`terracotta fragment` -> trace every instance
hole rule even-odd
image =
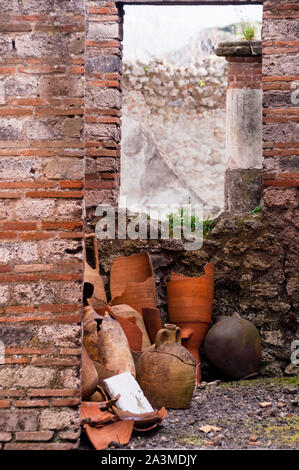
[[[103,306],[107,304],[107,299],[105,290],[103,280],[99,273],[98,245],[96,235],[95,233],[85,235],[85,240],[88,238],[92,238],[93,242],[93,247],[95,263],[95,268],[92,268],[88,263],[86,259],[86,253],[85,251],[84,274],[84,282],[90,283],[94,288],[93,295],[88,301],[89,304],[94,307],[99,307]]]
[[[112,372],[115,375],[128,371],[135,377],[135,367],[126,336],[118,322],[110,317],[109,313],[106,313],[101,323],[99,332],[98,333],[100,354],[101,362],[107,370]]]
[[[124,318],[114,313],[111,307],[107,307],[95,310],[100,314],[98,315],[104,315],[107,311],[111,317],[118,321],[124,332],[126,336],[131,350],[134,351],[142,351],[143,334],[142,332],[136,323],[136,316]],[[134,310],[132,311],[138,313]]]
[[[154,272],[149,254],[146,252],[124,257],[116,257],[111,267],[110,280],[110,288],[112,300],[110,305],[119,305],[124,304],[129,305],[136,310],[141,313],[144,306],[149,307],[156,308],[157,306],[156,290]]]
[[[154,308],[144,307],[142,309],[142,313],[144,322],[151,344],[154,344],[158,331],[163,327],[160,312],[158,308]]]
[[[141,349],[136,349],[130,348],[136,351],[143,351],[148,348],[151,344],[145,325],[142,313],[141,313],[128,305],[116,305],[111,307],[112,312],[118,317],[125,318],[123,319],[135,318],[135,324],[138,326],[142,333],[142,345]]]
[[[127,444],[130,440],[133,431],[134,419],[129,421],[119,421],[105,426],[101,428],[96,428],[86,424],[83,426],[90,441],[96,450],[101,450],[107,448],[111,442],[115,442],[121,445]]]
[[[93,362],[86,351],[85,347],[83,345],[82,350],[82,378],[81,382],[82,390],[82,399],[87,400],[95,391],[98,384],[98,374],[95,367]]]

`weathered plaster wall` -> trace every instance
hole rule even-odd
[[[147,63],[124,64],[123,73],[121,182],[120,191],[121,196],[126,196],[127,206],[143,212],[146,207],[172,203],[180,207],[191,200],[192,204],[204,203],[204,211],[206,215],[215,216],[224,208],[225,138],[225,99],[227,83],[227,64],[225,59],[212,56],[200,62],[200,66],[189,65],[185,67],[172,65],[166,61],[157,59]]]

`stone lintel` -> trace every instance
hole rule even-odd
[[[216,56],[233,57],[262,57],[262,41],[249,41],[243,40],[245,41],[230,41],[220,42],[216,50]]]

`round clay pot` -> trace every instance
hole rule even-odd
[[[146,397],[154,408],[159,408],[163,407],[180,409],[185,408],[189,408],[195,386],[196,365],[192,356],[181,344],[181,330],[175,325],[169,324],[165,324],[165,328],[158,331],[155,344],[142,354],[137,364],[137,380]]]
[[[255,326],[249,321],[239,317],[221,318],[209,331],[205,339],[204,346],[205,352],[210,363],[228,377],[235,379],[243,379],[251,377],[258,374],[258,369],[261,357],[261,343],[259,333]]]

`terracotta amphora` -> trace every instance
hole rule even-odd
[[[157,333],[156,342],[146,351],[141,356],[137,364],[137,380],[146,397],[154,408],[160,408],[162,407],[180,409],[189,408],[195,386],[196,365],[192,356],[181,344],[181,331],[176,325],[170,324],[165,324],[164,328]]]
[[[92,360],[96,361],[100,361],[100,352],[99,348],[98,341],[97,325],[96,320],[101,318],[94,309],[90,306],[84,307],[83,322],[83,344],[88,354]]]
[[[212,314],[212,306],[214,291],[214,263],[209,263],[204,266],[205,274],[199,277],[187,277],[173,273],[170,281],[167,286],[168,302],[168,310],[169,320],[174,323],[183,322],[195,322],[199,321],[208,323],[211,322]]]
[[[82,378],[81,382],[82,392],[82,400],[88,400],[90,396],[94,393],[98,384],[98,380],[99,380],[97,371],[92,360],[89,356],[84,346],[82,348]]]
[[[130,306],[142,314],[142,306],[157,308],[156,287],[154,273],[151,261],[149,254],[146,252],[144,253],[140,253],[125,257],[116,257],[111,267],[110,279],[111,305],[118,305],[125,304]]]
[[[250,321],[243,319],[238,316],[232,317],[221,317],[219,321],[210,329],[205,339],[204,346],[205,352],[210,363],[228,377],[235,379],[243,379],[252,377],[258,374],[258,370],[261,357],[261,342],[258,330]]]
[[[114,375],[120,374],[127,371],[131,373],[135,378],[135,367],[128,341],[124,332],[118,322],[110,317],[109,313],[105,313],[105,315],[101,322],[99,320],[98,322],[100,330],[98,332],[100,356],[100,361],[108,371],[114,372]]]
[[[172,273],[171,281],[167,285],[168,297],[168,312],[169,320],[179,326],[182,331],[182,344],[193,356],[197,365],[197,382],[199,385],[201,378],[201,366],[200,362],[199,349],[203,341],[208,330],[209,325],[212,319],[212,308],[214,289],[214,263],[207,263],[204,267],[205,275],[198,277],[186,277],[179,274]]]

